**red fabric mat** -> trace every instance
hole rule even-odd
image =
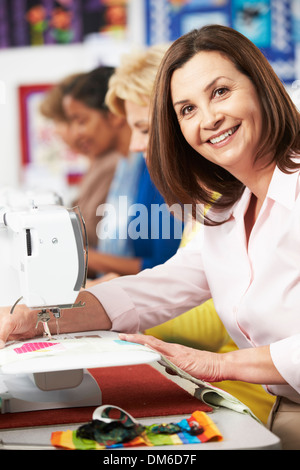
[[[149,365],[133,365],[133,366],[90,369],[89,371],[98,383],[102,392],[102,403],[119,406],[136,418],[145,417],[189,414],[197,410],[208,412],[213,409],[201,402]],[[95,407],[81,407],[77,408],[60,409],[14,413],[0,414],[0,429],[24,427],[87,422],[91,420]]]

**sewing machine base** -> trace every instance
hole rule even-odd
[[[53,409],[58,409],[89,406],[98,406],[102,404],[102,396],[101,391],[97,383],[87,370],[83,369],[29,374],[10,375],[0,376],[7,390],[13,390],[13,396],[9,391],[0,393],[1,401],[1,414],[9,413]]]

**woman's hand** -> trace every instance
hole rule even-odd
[[[192,376],[199,379],[211,382],[217,382],[223,380],[221,372],[222,358],[223,355],[206,351],[198,350],[177,344],[164,342],[152,336],[137,334],[119,334],[120,339],[145,345],[156,351],[167,358],[171,362],[178,367]]]
[[[268,345],[252,348],[237,350],[222,354],[205,351],[197,350],[177,344],[167,343],[150,336],[137,334],[120,334],[120,339],[138,343],[148,346],[164,356],[175,365],[192,376],[199,379],[210,382],[219,382],[225,380],[237,380],[259,384],[277,384],[284,385],[287,383],[275,367],[270,354],[270,348]]]
[[[30,309],[24,305],[17,305],[12,314],[10,313],[11,307],[0,307],[0,348],[4,347],[6,342],[12,340],[19,340],[31,338],[38,335],[38,334],[42,334],[42,327],[41,322],[36,329],[37,319],[37,313],[39,312]]]

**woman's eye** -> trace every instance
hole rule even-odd
[[[192,112],[194,108],[192,105],[188,105],[188,106],[183,107],[181,111],[181,115],[184,116],[185,116]]]
[[[213,92],[213,96],[221,97],[229,90],[226,87],[222,87],[217,89]]]

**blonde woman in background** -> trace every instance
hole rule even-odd
[[[132,152],[143,152],[146,158],[151,117],[150,112],[150,102],[157,70],[168,45],[157,45],[149,48],[144,51],[124,56],[120,65],[110,79],[108,92],[106,96],[106,102],[111,111],[126,118],[132,131],[130,146]],[[212,299],[203,304],[165,323],[145,331],[145,333],[165,341],[179,343],[194,348],[217,352],[235,351],[237,347],[228,334],[216,311]],[[264,391],[263,386],[241,382],[225,381],[214,384],[233,395],[245,403],[262,422],[266,424],[271,409],[276,399]],[[181,246],[185,246],[200,228],[200,224],[195,222],[186,224],[181,244]]]

